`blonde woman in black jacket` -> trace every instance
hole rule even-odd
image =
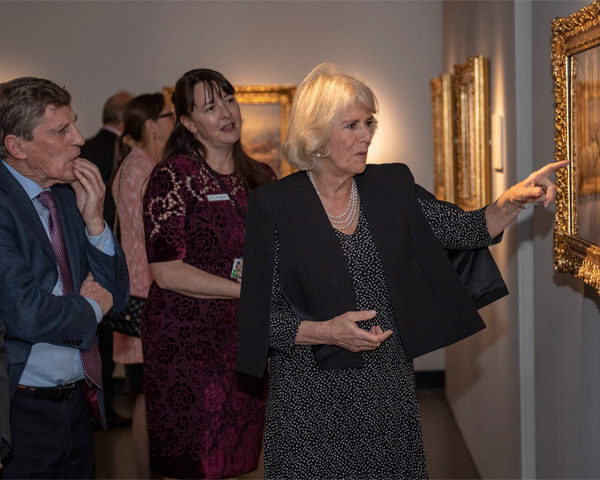
[[[299,87],[294,102],[283,156],[300,172],[251,192],[244,247],[244,272],[241,295],[238,370],[252,375],[263,376],[269,355],[269,391],[265,435],[265,478],[373,479],[378,478],[427,478],[414,379],[412,358],[465,338],[484,327],[475,305],[444,250],[479,250],[500,241],[503,230],[529,202],[539,201],[547,206],[555,197],[555,186],[547,177],[566,163],[550,164],[502,194],[498,200],[482,209],[468,213],[437,201],[415,183],[408,167],[402,164],[366,165],[367,153],[376,129],[377,100],[367,85],[324,64],[314,69]],[[486,295],[490,301],[506,293],[493,265]]]

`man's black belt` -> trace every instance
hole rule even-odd
[[[53,387],[31,387],[22,385],[18,385],[15,393],[19,394],[51,401],[57,402],[71,398],[78,387],[80,382],[70,383]]]

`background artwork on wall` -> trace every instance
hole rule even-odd
[[[456,158],[455,194],[454,202],[462,208],[468,210],[481,208],[490,202],[490,124],[489,101],[488,60],[482,55],[470,58],[465,62],[454,66],[453,85],[455,112]]]
[[[434,195],[440,200],[454,202],[455,186],[455,170],[456,166],[454,145],[455,141],[454,130],[454,98],[452,88],[452,74],[445,73],[430,80],[430,84],[432,99],[433,125],[434,155]]]
[[[243,123],[242,132],[242,144],[245,150],[252,158],[269,164],[280,178],[294,172],[294,169],[281,157],[281,146],[287,135],[288,120],[296,87],[292,85],[261,85],[257,86],[236,86],[236,98],[241,107]]]
[[[281,157],[281,146],[286,137],[289,116],[296,87],[292,85],[259,85],[255,86],[235,86],[236,98],[240,106],[243,120],[241,140],[245,152],[256,160],[269,164],[280,178],[294,172],[294,169]],[[163,87],[163,94],[169,102],[175,87]]]
[[[555,99],[556,161],[569,159],[571,164],[557,173],[557,192],[554,241],[554,267],[559,272],[571,274],[600,291],[600,3],[597,1],[565,18],[559,17],[552,22],[552,54]]]

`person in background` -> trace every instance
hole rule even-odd
[[[126,91],[119,91],[107,99],[103,107],[102,114],[102,126],[95,136],[86,140],[85,144],[81,148],[81,157],[89,160],[98,167],[105,185],[107,185],[113,174],[115,169],[115,149],[117,141],[123,130],[123,114],[127,102],[133,98],[132,94]],[[108,225],[112,227],[114,223],[115,207],[111,191],[108,189],[105,196],[103,216]]]
[[[502,194],[497,201],[479,210],[466,212],[436,200],[415,183],[408,167],[403,164],[367,164],[368,151],[376,129],[377,99],[367,84],[340,72],[329,63],[316,67],[300,85],[294,99],[287,138],[283,147],[284,157],[298,172],[253,191],[249,201],[244,248],[244,272],[240,302],[238,371],[262,377],[270,355],[268,408],[266,417],[264,461],[266,479],[415,479],[427,477],[413,369],[413,358],[466,337],[484,327],[473,301],[443,249],[462,250],[480,249],[500,241],[503,230],[529,202],[542,202],[547,207],[555,198],[556,188],[547,176],[569,162],[550,164]],[[484,281],[493,272],[482,272]]]
[[[237,340],[237,311],[240,288],[242,245],[247,198],[250,190],[275,179],[273,171],[265,164],[254,161],[245,154],[240,143],[241,115],[232,84],[219,73],[208,69],[196,69],[186,73],[177,81],[172,99],[176,115],[176,122],[160,163],[153,170],[143,202],[143,212],[148,260],[155,280],[150,287],[142,324],[142,338],[144,353],[144,385],[150,442],[150,465],[153,472],[172,478],[217,478],[234,476],[256,469],[261,449],[264,414],[264,384],[239,375],[235,371]]]
[[[102,115],[102,126],[95,136],[87,139],[81,150],[81,154],[97,166],[101,174],[103,181],[107,184],[113,173],[114,169],[114,158],[116,142],[123,131],[123,116],[126,104],[133,98],[132,94],[126,91],[119,91],[108,98],[103,106]]]
[[[95,136],[87,139],[81,149],[81,157],[87,159],[97,166],[106,186],[113,174],[116,142],[123,130],[123,114],[126,104],[134,96],[126,91],[120,91],[107,98],[102,110],[102,126]],[[101,322],[98,328],[99,346],[103,369],[102,375],[107,425],[111,427],[118,427],[130,425],[131,420],[118,414],[114,408],[113,403],[116,388],[113,376],[115,365],[113,358],[113,331]],[[115,206],[111,190],[106,188],[103,210],[103,216],[109,227],[113,228],[115,215]]]
[[[126,256],[130,277],[130,295],[146,299],[153,278],[146,256],[142,215],[142,201],[148,177],[159,160],[174,123],[174,115],[161,93],[138,95],[128,103],[123,117],[124,129],[118,141],[118,151],[116,161],[119,166],[112,181],[112,193],[116,203],[121,243]],[[128,393],[136,396],[133,418],[132,433],[137,474],[140,479],[150,478],[146,413],[143,391],[143,356],[141,339],[136,337],[114,332],[114,360],[125,365]],[[128,135],[136,143],[131,150],[123,140]]]
[[[6,326],[6,345],[9,357],[11,436],[11,453],[2,460],[4,478],[94,478],[95,468],[92,418],[105,426],[101,381],[101,365],[97,345],[97,325],[109,310],[122,311],[127,304],[129,296],[129,282],[126,261],[122,250],[102,216],[105,187],[97,167],[79,156],[84,140],[75,124],[76,117],[71,107],[71,96],[65,89],[48,80],[24,76],[0,85],[0,246],[0,317]]]

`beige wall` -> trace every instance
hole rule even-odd
[[[447,396],[482,478],[516,478],[520,477],[519,362],[517,267],[516,247],[518,234],[516,224],[506,230],[502,244],[491,248],[509,289],[511,295],[480,311],[487,325],[486,330],[458,344],[447,349]],[[505,127],[505,170],[501,172],[492,171],[492,197],[496,198],[502,191],[515,182],[516,173],[514,35],[513,22],[513,2],[488,2],[454,1],[444,3],[444,64],[447,71],[452,71],[454,64],[464,62],[468,57],[483,53],[489,60],[490,112],[503,114]]]
[[[427,188],[432,188],[432,123],[428,80],[441,72],[441,2],[334,1],[330,2],[274,1],[90,1],[82,2],[56,1],[1,1],[2,26],[0,33],[0,81],[23,75],[44,76],[63,84],[72,92],[83,136],[92,135],[98,127],[101,107],[105,98],[123,87],[137,94],[160,90],[163,85],[173,85],[178,77],[190,68],[205,67],[219,70],[235,84],[298,84],[315,65],[327,61],[338,64],[346,71],[365,79],[378,95],[380,102],[380,127],[370,155],[370,161],[381,163],[402,161],[410,164],[417,179]]]
[[[73,96],[80,129],[86,137],[93,135],[100,125],[100,113],[104,100],[115,91],[125,88],[136,94],[158,91],[165,85],[173,85],[178,77],[190,68],[206,67],[219,70],[235,85],[270,84],[298,84],[315,65],[326,61],[338,64],[342,69],[367,81],[380,101],[379,128],[371,149],[369,161],[377,163],[402,162],[409,164],[418,182],[428,189],[433,189],[432,126],[429,79],[441,73],[442,1],[333,1],[329,2],[275,1],[0,1],[0,17],[4,20],[0,32],[0,81],[27,75],[46,77],[66,86]],[[445,368],[444,353],[440,351],[417,360],[416,369],[440,370]]]

